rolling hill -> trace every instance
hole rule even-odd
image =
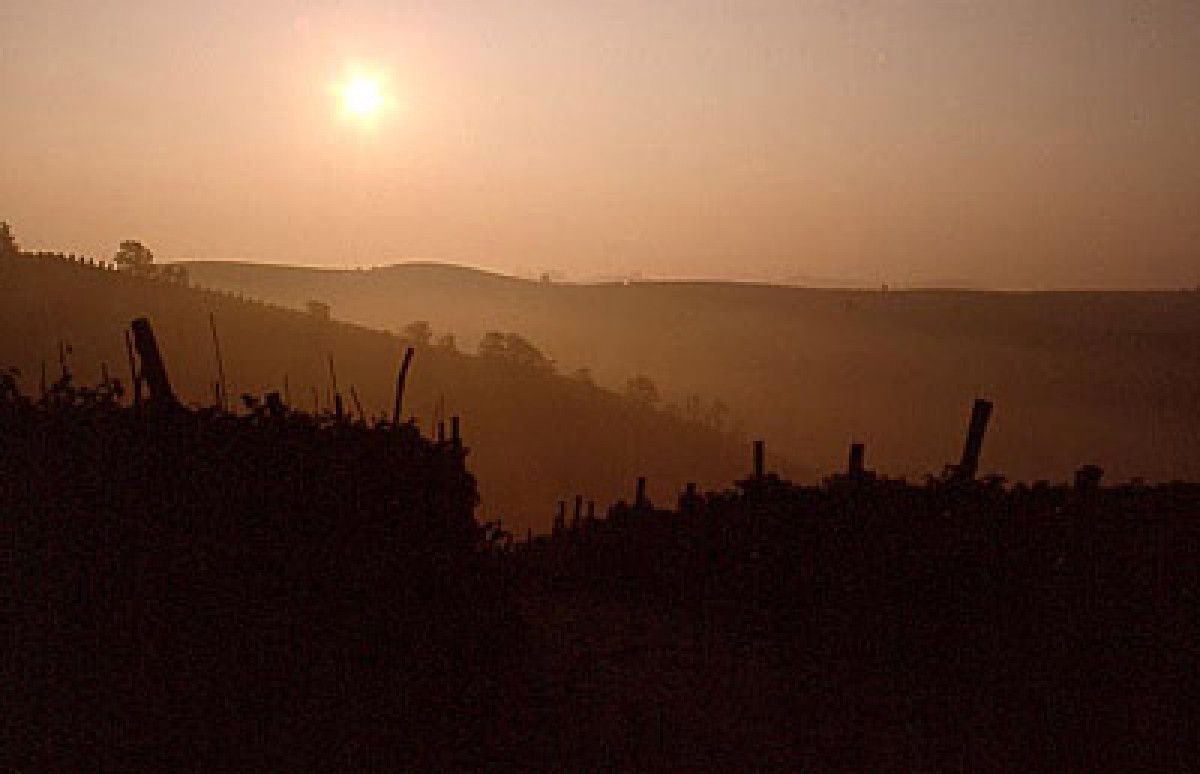
[[[333,357],[340,391],[348,398],[352,386],[368,415],[390,413],[396,370],[404,348],[411,343],[390,333],[174,283],[140,277],[51,256],[0,254],[0,365],[20,368],[22,389],[35,393],[44,367],[52,380],[59,374],[59,341],[69,348],[68,365],[84,384],[99,381],[102,367],[122,379],[127,373],[123,333],[134,316],[152,319],[175,389],[187,403],[211,403],[217,370],[209,324],[210,312],[216,320],[231,395],[284,390],[285,378],[292,403],[304,409],[329,406],[329,356]],[[431,433],[435,414],[461,417],[470,470],[479,480],[483,520],[503,516],[506,525],[517,530],[548,527],[559,501],[579,494],[603,507],[620,498],[631,498],[637,476],[647,476],[651,499],[671,503],[688,481],[718,487],[749,468],[749,448],[732,436],[670,416],[578,379],[560,376],[498,357],[477,357],[443,346],[417,344],[404,409]]]
[[[940,470],[957,452],[972,397],[987,396],[997,401],[997,411],[984,453],[984,468],[1021,479],[1064,479],[1082,463],[1097,463],[1115,478],[1194,479],[1200,476],[1200,455],[1195,448],[1200,419],[1200,292],[992,292],[952,290],[882,291],[816,289],[710,282],[645,282],[584,285],[532,282],[456,266],[408,264],[365,270],[331,270],[237,263],[201,262],[186,265],[200,285],[230,289],[292,307],[316,298],[331,304],[335,315],[374,327],[396,330],[413,320],[428,320],[437,332],[453,332],[465,348],[489,330],[518,331],[544,349],[564,373],[586,366],[602,386],[619,387],[631,374],[646,373],[687,413],[689,394],[703,397],[701,412],[718,397],[754,432],[801,467],[784,470],[798,476],[840,470],[850,441],[866,442],[868,464],[888,474],[918,475]]]

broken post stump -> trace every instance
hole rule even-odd
[[[852,480],[860,480],[864,477],[865,471],[865,448],[863,443],[853,443],[850,448],[848,467],[848,477]]]

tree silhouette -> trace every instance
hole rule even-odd
[[[661,397],[657,387],[651,379],[644,375],[638,375],[628,380],[625,387],[626,396],[636,402],[646,406],[653,406],[659,402]]]
[[[331,308],[329,304],[316,300],[309,300],[306,304],[306,309],[309,314],[318,319],[325,320],[329,320],[331,316]]]
[[[431,326],[428,321],[421,320],[412,322],[405,326],[401,331],[401,335],[405,338],[420,345],[427,346],[431,343],[433,334]]]
[[[438,347],[449,352],[457,352],[457,344],[456,337],[451,333],[446,333],[439,337],[436,343]]]
[[[138,240],[126,240],[121,242],[118,250],[114,256],[114,262],[120,267],[132,273],[148,274],[153,273],[154,256],[152,252]]]
[[[480,342],[477,352],[484,357],[492,357],[505,359],[515,364],[538,371],[548,373],[554,371],[554,362],[550,359],[528,340],[516,333],[503,333],[495,331],[488,331]]]
[[[10,226],[7,222],[0,222],[0,255],[15,255],[20,252]]]

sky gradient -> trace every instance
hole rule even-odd
[[[426,260],[456,262],[524,275],[552,271],[571,279],[623,275],[1025,288],[1198,286],[1200,277],[1200,3],[1115,1],[893,2],[548,2],[54,2],[0,3],[0,219],[11,222],[22,245],[109,256],[123,238],[143,239],[163,260],[228,259],[347,266]],[[385,112],[367,123],[342,114],[336,90],[355,69],[379,75],[387,101]]]

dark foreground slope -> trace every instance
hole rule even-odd
[[[1183,771],[1197,759],[1193,724],[1200,650],[1200,485],[1102,487],[1096,469],[1084,469],[1073,487],[975,482],[963,466],[919,487],[862,472],[802,488],[759,471],[727,491],[691,494],[675,509],[623,505],[514,547],[471,522],[475,491],[460,447],[423,438],[411,427],[304,416],[273,401],[238,416],[155,401],[125,408],[110,385],[84,392],[60,381],[37,402],[16,395],[16,380],[0,372],[0,527],[12,589],[4,610],[16,626],[1,646],[0,769],[19,771],[1012,771]]]
[[[863,478],[800,488],[766,475],[684,503],[678,510],[615,509],[607,519],[525,545],[513,563],[527,587],[525,609],[547,641],[545,650],[529,653],[533,665],[519,702],[533,749],[555,770],[975,771],[1177,771],[1191,768],[1198,751],[1193,719],[1200,688],[1194,665],[1200,654],[1200,485],[1010,487],[948,479],[922,486]]]
[[[535,283],[454,267],[411,264],[365,271],[331,271],[241,264],[189,263],[192,276],[205,285],[231,288],[293,306],[315,297],[330,302],[343,317],[391,329],[420,318],[473,343],[486,329],[517,330],[544,347],[566,370],[590,366],[602,384],[619,385],[636,372],[648,374],[682,403],[687,392],[724,400],[748,426],[791,459],[825,472],[840,468],[850,440],[866,441],[869,463],[890,473],[911,475],[939,469],[963,422],[959,408],[980,394],[994,398],[1004,414],[988,447],[985,466],[1024,480],[1063,479],[1081,462],[1091,460],[1120,478],[1200,479],[1200,457],[1193,444],[1200,422],[1200,292],[1077,292],[1009,293],[938,291],[888,292],[821,290],[714,283],[644,283],[584,286]]]
[[[113,376],[127,376],[123,333],[132,318],[145,315],[153,322],[177,391],[188,402],[211,404],[217,370],[208,314],[216,316],[230,394],[283,391],[286,382],[292,404],[311,410],[315,400],[328,407],[330,355],[347,408],[352,411],[351,386],[369,415],[391,412],[396,371],[407,342],[391,334],[172,284],[96,269],[56,258],[0,257],[0,364],[18,366],[26,391],[36,391],[43,363],[52,377],[59,370],[58,342],[70,345],[69,363],[83,382],[99,381],[102,364]],[[672,498],[687,480],[709,485],[730,477],[745,453],[726,435],[655,412],[583,381],[556,376],[498,358],[468,356],[444,347],[418,345],[405,398],[405,416],[415,416],[427,434],[439,403],[447,417],[460,415],[473,473],[478,477],[483,513],[520,530],[548,526],[557,501],[579,494],[602,505],[630,494],[637,475],[647,476],[654,499]]]
[[[480,766],[491,724],[501,711],[499,682],[518,646],[515,609],[474,515],[477,493],[460,448],[423,439],[411,426],[369,426],[273,409],[243,417],[163,403],[122,407],[112,384],[84,392],[60,382],[39,402],[17,396],[15,379],[0,373],[0,534],[4,535],[5,615],[13,629],[0,648],[4,691],[0,769],[7,771],[358,771],[456,769]]]

